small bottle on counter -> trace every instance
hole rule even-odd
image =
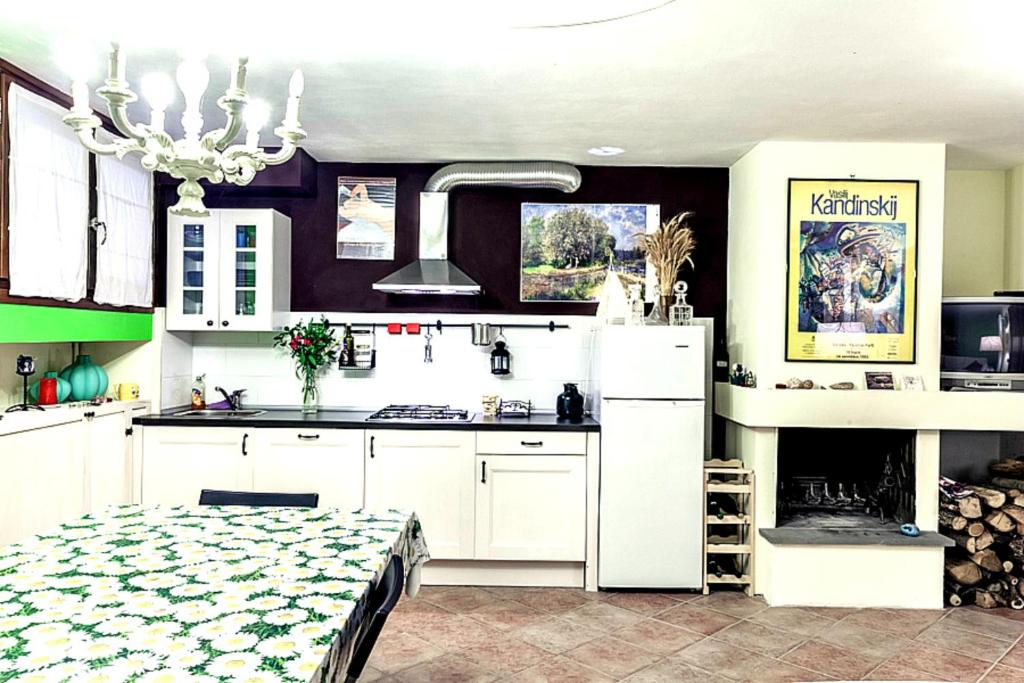
[[[197,375],[191,387],[191,406],[193,410],[206,410],[205,391],[205,374]]]

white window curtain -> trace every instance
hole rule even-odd
[[[9,227],[10,295],[33,296],[75,301],[82,299],[86,293],[89,206],[88,185],[88,153],[71,129],[61,121],[66,109],[13,83],[8,90],[8,111],[10,146],[9,200],[10,214]]]
[[[94,299],[97,303],[119,306],[137,306],[148,307],[152,305],[153,176],[141,167],[137,155],[132,155],[122,160],[112,156],[97,156],[97,217],[106,227],[98,230],[97,238],[96,277]]]

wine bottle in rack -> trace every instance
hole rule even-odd
[[[739,509],[738,503],[732,495],[725,493],[708,493],[707,508],[709,514],[721,519],[728,515],[736,516],[742,518],[744,515]]]

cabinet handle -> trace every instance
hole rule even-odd
[[[521,445],[525,447],[543,447],[543,441],[521,441]]]
[[[305,441],[314,441],[320,438],[319,434],[308,435],[302,434],[298,434],[298,439]]]
[[[482,461],[481,466],[481,483],[484,484],[486,483],[486,461]]]
[[[214,321],[213,320],[209,320],[206,322],[207,326],[213,327],[212,326],[214,325]]]
[[[227,327],[229,324],[229,322],[225,320],[221,322],[221,324],[223,327]]]
[[[375,437],[371,435],[370,440],[370,457],[373,458],[375,457],[374,448],[374,443]]]
[[[242,447],[242,456],[248,456],[247,447],[247,441],[248,435],[246,432],[243,436],[241,447]]]

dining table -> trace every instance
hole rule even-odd
[[[395,510],[345,510],[315,508],[117,505],[66,523],[49,532],[0,548],[0,681],[169,683],[174,682],[243,681],[250,683],[342,681],[367,612],[368,599],[394,554],[404,561],[406,595],[416,596],[421,566],[430,558],[416,514]]]

